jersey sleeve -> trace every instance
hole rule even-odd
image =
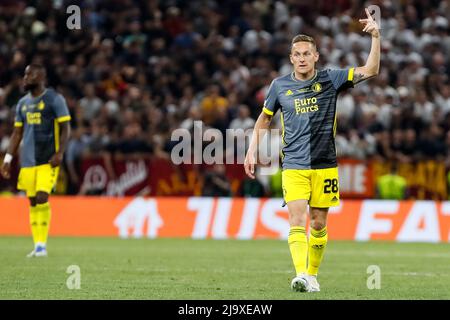
[[[71,117],[65,100],[63,96],[59,94],[57,94],[54,100],[53,105],[53,111],[55,112],[56,118],[58,123],[69,121],[71,120]]]
[[[23,127],[24,123],[24,119],[22,113],[21,114],[21,109],[22,103],[19,102],[16,107],[16,108],[15,118],[14,127]]]
[[[339,91],[348,88],[352,88],[354,85],[353,81],[354,73],[354,67],[346,69],[340,69],[328,70],[328,74],[330,78],[335,89]]]
[[[278,93],[277,86],[275,80],[273,80],[266,95],[266,97],[264,101],[263,112],[270,116],[272,116],[276,113],[280,106],[278,99]]]

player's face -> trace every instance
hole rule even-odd
[[[40,83],[41,79],[40,74],[38,70],[29,66],[27,66],[25,70],[24,76],[23,81],[24,79],[24,89],[27,91],[32,90],[37,87]]]
[[[315,63],[318,61],[319,55],[315,47],[312,43],[308,42],[301,41],[293,44],[291,49],[290,60],[293,65],[296,72],[302,74],[306,74],[312,71],[315,67]]]

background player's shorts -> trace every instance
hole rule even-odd
[[[56,183],[58,177],[59,171],[59,167],[52,168],[50,164],[45,164],[37,166],[21,168],[19,173],[17,189],[26,191],[27,197],[34,197],[38,191],[42,191],[50,194],[54,187]]]
[[[282,179],[284,199],[286,203],[291,201],[303,199],[308,200],[311,207],[325,208],[339,205],[339,194],[338,171],[338,167],[333,168],[319,169],[284,169],[282,172]]]

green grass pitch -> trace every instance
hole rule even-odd
[[[184,299],[188,300],[233,299],[293,300],[298,299],[450,299],[450,244],[398,243],[376,242],[352,242],[330,241],[318,278],[321,285],[321,293],[298,293],[290,291],[290,284],[294,271],[286,241],[272,240],[241,241],[235,240],[145,239],[79,238],[50,238],[48,247],[49,257],[26,259],[26,255],[32,248],[31,237],[0,237],[0,299]],[[369,290],[367,286],[367,267],[375,264],[381,269],[381,288]],[[66,280],[71,275],[65,272],[70,265],[79,265],[81,274],[81,289],[67,289]]]

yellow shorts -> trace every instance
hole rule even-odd
[[[52,168],[50,164],[46,164],[37,166],[21,168],[19,173],[18,180],[17,189],[22,190],[26,192],[27,197],[35,197],[37,192],[40,191],[50,194],[55,186],[58,177],[59,171],[59,167]]]
[[[282,180],[284,199],[286,203],[291,201],[303,199],[308,200],[311,207],[326,208],[340,205],[339,204],[339,190],[338,167],[333,168],[319,169],[286,169],[282,171]]]

